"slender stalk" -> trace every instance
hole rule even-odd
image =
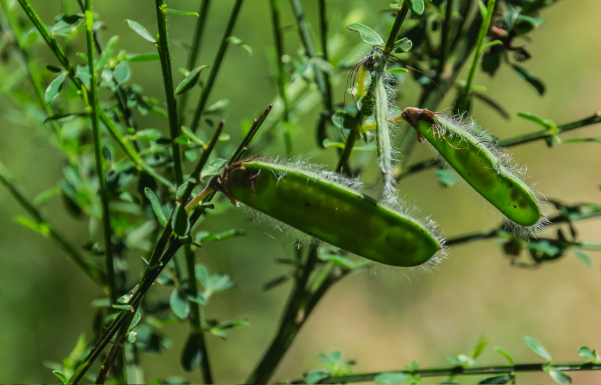
[[[311,61],[316,57],[316,53],[303,10],[300,0],[290,0],[291,5],[297,22],[300,37],[307,56]],[[329,95],[324,73],[316,64],[312,65],[318,90],[322,96],[323,103],[325,108],[328,112],[332,110],[332,104],[331,95]]]
[[[41,20],[29,2],[29,0],[18,0],[22,8],[40,33],[42,37],[57,58],[65,69],[70,79],[80,91],[82,88],[82,83],[75,75],[75,70],[56,40],[51,36]],[[98,112],[100,119],[109,132],[126,154],[138,167],[169,187],[174,187],[172,183],[144,164],[142,160],[130,143],[120,132],[114,123],[101,108]],[[82,94],[82,99],[86,96]]]
[[[189,300],[190,312],[189,321],[198,346],[201,353],[201,373],[204,384],[212,384],[213,380],[208,352],[204,338],[204,332],[202,326],[202,316],[200,306],[195,302]],[[197,164],[192,175],[193,178],[200,179],[200,174],[216,144],[224,128],[224,122],[222,121],[215,130],[201,158]],[[190,245],[186,245],[184,248],[187,276],[188,276],[187,287],[189,291],[195,294],[198,290],[195,272],[195,260],[193,252]],[[191,189],[189,193],[184,195],[191,196]]]
[[[445,243],[446,246],[456,245],[491,239],[497,237],[501,231],[505,228],[501,225],[498,229],[492,230],[486,230],[481,232],[459,236],[448,239]],[[579,214],[575,217],[571,217],[569,218],[562,214],[549,218],[551,225],[555,225],[566,222],[576,222],[601,217],[601,210],[595,210],[583,214]],[[579,246],[585,248],[598,249],[597,244],[593,242],[573,242],[565,241],[567,246]],[[545,238],[537,238],[542,241]]]
[[[200,119],[202,115],[211,92],[229,43],[229,38],[231,35],[235,25],[243,0],[237,0],[233,8],[225,31],[213,63],[206,83],[203,89],[197,106],[194,115],[191,126],[192,132],[196,131],[200,123]]]
[[[130,317],[130,322],[126,322],[122,325],[113,342],[113,345],[102,366],[98,374],[96,379],[95,384],[103,384],[106,382],[118,356],[121,351],[122,347],[125,343],[127,333],[132,317]],[[123,379],[117,379],[117,383],[122,383]]]
[[[191,47],[188,53],[186,69],[191,70],[195,68],[200,52],[202,39],[211,0],[202,0],[200,5],[199,16],[196,22],[195,29],[192,42]],[[189,94],[188,91],[180,96],[178,106],[178,116],[180,121],[180,125],[184,125],[184,117]]]
[[[561,363],[543,364],[539,363],[527,364],[503,365],[467,368],[459,367],[450,367],[426,369],[411,371],[404,370],[381,372],[354,374],[344,376],[330,377],[324,379],[319,382],[321,384],[340,384],[356,382],[371,382],[380,374],[393,372],[396,373],[403,373],[409,375],[418,375],[422,377],[435,377],[465,375],[494,375],[509,374],[523,372],[546,372],[547,366],[555,370],[564,372],[577,371],[594,371],[601,370],[601,365],[595,365],[591,363],[586,363],[578,362],[576,363]],[[298,385],[305,382],[300,380],[291,382]]]
[[[168,110],[169,128],[171,140],[172,152],[172,157],[174,164],[175,181],[178,186],[183,183],[183,172],[182,163],[179,145],[175,140],[181,134],[178,123],[177,110],[177,103],[175,97],[172,77],[171,62],[168,35],[166,6],[163,0],[155,0],[159,35],[159,40],[157,46],[160,59]]]
[[[153,251],[148,267],[144,273],[137,290],[127,305],[133,307],[129,310],[123,310],[117,314],[117,316],[76,369],[68,382],[70,384],[77,384],[83,377],[87,371],[95,361],[103,350],[110,342],[112,338],[117,332],[135,312],[145,295],[159,275],[182,245],[180,241],[176,237],[172,237],[169,223],[165,227],[157,245]],[[250,142],[265,120],[271,110],[270,105],[257,120],[256,118],[249,132],[240,145],[229,160],[228,165],[240,160]],[[203,206],[198,206],[189,218],[192,227],[203,213],[205,209]],[[216,195],[213,193],[204,198],[203,202],[208,202]],[[173,238],[166,251],[162,253],[170,238]],[[184,194],[182,200],[186,202],[190,195]]]
[[[407,4],[403,1],[403,5],[397,9],[398,12],[395,21],[388,38],[384,51],[388,53],[392,51],[394,44],[409,10]],[[349,135],[347,142],[339,160],[336,170],[338,172],[348,173],[348,161],[357,138],[359,137],[359,131],[353,130]],[[372,83],[366,94],[366,98],[371,99],[375,91],[374,83]],[[363,117],[361,116],[361,112],[358,112],[355,118],[359,121],[363,122]]]
[[[461,113],[467,111],[467,109],[473,81],[481,56],[483,49],[483,47],[492,17],[496,0],[489,0],[488,2],[486,18],[483,21],[480,30],[473,62],[469,72],[465,87],[458,105],[458,109]]]
[[[448,56],[449,45],[450,39],[450,26],[452,19],[452,13],[454,2],[454,0],[447,0],[446,4],[445,17],[442,28],[441,39],[440,51],[439,56],[439,65],[436,77],[438,83],[444,72]]]
[[[92,11],[92,0],[86,0],[85,21],[86,29],[87,52],[90,77],[90,86],[91,90],[88,91],[90,98],[91,115],[94,143],[94,148],[96,171],[99,182],[99,186],[102,208],[102,219],[104,241],[105,261],[107,276],[107,281],[109,288],[109,296],[112,304],[117,304],[117,295],[115,279],[113,248],[111,237],[111,232],[110,215],[107,186],[103,165],[104,161],[100,128],[99,115],[99,106],[96,77],[94,66],[95,58],[93,36],[93,31],[94,17]]]
[[[319,10],[320,32],[320,40],[321,44],[322,58],[327,62],[329,62],[328,45],[328,27],[327,0],[319,0]],[[327,95],[327,99],[329,103],[327,107],[331,110],[333,105],[332,86],[330,76],[327,72],[323,72],[324,79],[325,85],[325,91]]]
[[[564,124],[558,126],[558,131],[554,133],[546,129],[527,134],[514,137],[499,141],[499,147],[510,147],[538,140],[550,138],[555,135],[594,124],[601,123],[601,112],[598,112],[587,118]],[[424,161],[414,164],[396,175],[396,180],[399,181],[404,178],[418,172],[426,170],[436,166],[437,163],[435,159],[429,159]]]
[[[285,127],[284,134],[284,139],[286,148],[286,152],[288,156],[292,155],[293,147],[289,124],[289,107],[286,95],[286,78],[284,68],[284,64],[282,60],[283,52],[283,38],[280,23],[280,18],[278,0],[270,0],[275,49],[276,53],[276,60],[278,73],[277,78],[278,92],[283,104],[283,110],[282,119]]]
[[[105,273],[94,266],[87,263],[84,258],[63,236],[59,234],[40,212],[25,196],[17,186],[15,181],[10,175],[2,163],[0,163],[0,181],[17,201],[38,224],[45,224],[48,230],[48,234],[58,246],[66,252],[70,259],[74,261],[78,267],[82,269],[94,282],[104,287],[107,281]]]

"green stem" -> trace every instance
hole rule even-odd
[[[169,222],[165,227],[157,245],[153,251],[152,256],[140,282],[138,289],[130,300],[128,304],[132,306],[132,310],[123,310],[117,314],[117,316],[76,369],[68,382],[70,384],[77,384],[83,377],[87,371],[95,361],[103,350],[110,342],[112,338],[117,332],[127,321],[129,317],[135,313],[134,309],[138,307],[145,295],[159,275],[182,245],[178,238],[172,237]],[[271,109],[270,105],[257,120],[256,118],[249,132],[239,146],[230,159],[228,165],[232,164],[241,158],[246,148],[254,136],[265,120]],[[206,207],[198,206],[190,217],[190,223],[192,228],[204,211]],[[215,195],[214,193],[204,199],[203,202],[210,202]],[[164,254],[163,251],[171,237],[173,239]],[[184,194],[183,201],[186,201],[189,197]]]
[[[183,174],[182,163],[179,145],[175,140],[181,134],[178,123],[177,110],[177,103],[175,97],[172,76],[171,61],[168,37],[166,5],[163,0],[155,0],[159,35],[159,39],[157,46],[160,59],[168,110],[169,128],[171,140],[172,152],[172,157],[174,164],[175,181],[178,186],[183,183]]]
[[[96,78],[94,67],[95,58],[93,36],[93,31],[94,17],[92,11],[92,0],[86,0],[85,20],[88,62],[90,75],[90,86],[92,90],[88,91],[91,107],[91,118],[93,131],[96,172],[99,180],[99,185],[102,208],[102,220],[104,240],[105,261],[107,274],[107,282],[109,286],[109,296],[111,300],[111,304],[117,304],[117,295],[115,279],[113,248],[111,237],[110,213],[106,180],[104,172],[103,163],[104,162],[99,117],[99,105]]]
[[[545,364],[543,363],[506,365],[465,368],[461,367],[450,367],[426,369],[411,371],[404,370],[356,374],[325,378],[318,383],[323,384],[341,384],[355,382],[371,382],[380,374],[393,372],[396,373],[403,373],[409,375],[418,375],[422,377],[435,377],[465,375],[494,375],[509,374],[520,372],[546,372],[547,366],[556,370],[565,372],[574,371],[594,371],[601,370],[601,365],[596,365],[589,363],[580,363],[565,363]],[[304,380],[291,382],[297,384],[304,383]]]
[[[17,201],[29,214],[39,224],[45,224],[49,232],[48,234],[60,248],[64,250],[71,259],[95,282],[101,286],[105,286],[106,280],[106,275],[100,270],[92,265],[86,263],[84,257],[61,235],[56,231],[53,227],[44,217],[41,213],[25,196],[17,186],[14,180],[6,169],[2,163],[0,163],[0,182],[8,189],[11,194]]]
[[[196,132],[200,123],[200,119],[202,115],[211,92],[229,43],[229,38],[234,28],[243,0],[237,0],[233,8],[225,31],[210,71],[207,81],[203,89],[197,106],[194,115],[191,126],[192,132]]]
[[[187,64],[186,68],[190,71],[195,68],[199,56],[203,34],[205,28],[207,15],[211,0],[202,0],[200,5],[199,16],[196,22],[195,29],[192,42],[191,47],[188,53]],[[178,116],[180,120],[180,125],[184,125],[184,119],[189,93],[188,91],[180,96],[178,106]]]
[[[307,56],[311,61],[316,57],[316,53],[303,10],[300,0],[290,0],[290,1],[298,27],[300,37]],[[331,95],[329,95],[324,73],[316,64],[312,65],[315,76],[317,87],[321,95],[325,109],[328,111],[332,111],[332,102]]]
[[[504,148],[519,145],[542,139],[546,139],[558,134],[601,122],[601,112],[598,112],[587,118],[557,126],[558,129],[556,133],[552,133],[548,129],[542,130],[527,134],[514,137],[499,141],[498,146]],[[436,166],[437,164],[436,159],[429,159],[410,166],[406,169],[396,175],[396,180],[399,181],[404,178],[418,172],[426,170]]]
[[[467,109],[473,81],[480,59],[482,53],[483,47],[492,17],[496,0],[489,0],[488,2],[486,18],[483,21],[480,30],[473,62],[469,72],[465,87],[458,105],[458,111],[462,113],[467,111]]]
[[[320,38],[322,54],[322,59],[329,63],[328,44],[328,23],[327,4],[327,0],[319,0],[319,10],[320,32]],[[330,76],[327,72],[323,72],[324,81],[325,85],[325,90],[327,97],[328,103],[327,108],[332,109],[333,105],[332,86]]]
[[[447,0],[446,4],[446,8],[445,17],[442,28],[441,39],[440,51],[439,56],[439,65],[438,70],[436,76],[437,84],[444,72],[448,56],[449,45],[450,39],[450,26],[452,18],[452,11],[454,3],[454,0]]]
[[[213,384],[213,379],[210,366],[209,357],[204,338],[204,332],[202,328],[202,316],[200,306],[195,302],[189,300],[190,310],[190,315],[189,319],[191,327],[201,353],[201,373],[204,384]],[[224,128],[223,120],[217,127],[212,136],[201,158],[197,164],[191,176],[191,179],[200,180],[200,174],[215,146]],[[187,275],[188,276],[187,287],[192,293],[196,293],[198,290],[195,272],[195,261],[194,254],[190,245],[186,245],[184,251]],[[193,189],[188,186],[189,191],[185,191],[184,196],[190,196]]]
[[[101,367],[96,379],[95,384],[104,384],[107,380],[112,368],[114,367],[115,362],[121,351],[123,346],[126,342],[126,338],[128,329],[130,324],[133,317],[130,317],[130,322],[125,322],[121,327],[114,340],[110,351]],[[121,379],[116,378],[117,383],[122,383],[125,378]]]
[[[293,151],[293,147],[289,124],[289,107],[286,95],[286,79],[283,60],[282,62],[283,50],[283,39],[281,30],[278,0],[270,0],[275,49],[276,53],[276,60],[278,71],[277,78],[278,92],[283,104],[283,111],[282,118],[284,125],[284,138],[287,156],[291,156]]]
[[[22,8],[30,19],[61,64],[67,71],[70,80],[74,83],[78,90],[82,90],[82,82],[76,77],[74,68],[54,38],[50,34],[35,11],[30,4],[28,0],[17,0]],[[98,111],[100,119],[109,132],[126,154],[140,169],[145,171],[167,186],[173,188],[173,184],[146,165],[143,162],[130,143],[120,132],[114,123],[102,109]],[[86,97],[82,94],[82,98]]]
[[[402,7],[397,8],[397,15],[394,23],[390,33],[387,40],[384,50],[385,52],[390,53],[394,47],[395,42],[398,35],[409,10],[409,8],[404,1]]]

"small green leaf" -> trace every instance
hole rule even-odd
[[[153,210],[158,219],[162,226],[163,226],[167,223],[167,219],[164,213],[163,213],[161,205],[157,197],[153,191],[149,188],[147,186],[144,190],[145,195],[149,200],[151,204]]]
[[[230,239],[246,235],[246,231],[239,229],[234,229],[216,234],[209,234],[205,232],[198,232],[195,238],[197,242],[202,243],[207,243],[217,241]]]
[[[111,306],[112,308],[121,310],[125,310],[129,311],[132,310],[132,306],[130,305],[119,305],[115,304]]]
[[[141,318],[141,314],[138,310],[134,315],[134,316],[128,329],[128,333],[132,331],[137,325],[140,322]]]
[[[352,152],[353,151],[364,152],[375,151],[377,150],[377,146],[375,143],[371,143],[364,146],[353,146]],[[346,146],[346,144],[341,142],[331,142],[328,138],[324,139],[322,144],[324,148],[336,147],[339,148],[344,149]]]
[[[170,297],[170,301],[169,301],[171,308],[175,315],[181,319],[185,319],[188,315],[190,310],[189,304],[187,300],[184,292],[176,288],[172,293]]]
[[[526,336],[524,338],[527,345],[533,352],[543,358],[548,362],[551,361],[551,357],[547,350],[546,350],[538,340],[532,337]]]
[[[196,278],[200,281],[202,285],[206,288],[207,286],[209,275],[208,271],[205,266],[201,264],[197,264],[196,266],[195,264],[195,274]]]
[[[410,375],[405,373],[397,373],[391,372],[389,373],[384,373],[380,374],[374,378],[375,385],[376,384],[400,384],[410,377]]]
[[[594,362],[596,359],[595,355],[591,349],[587,346],[581,346],[578,351],[578,355],[586,359],[587,361]]]
[[[405,37],[400,40],[396,41],[394,47],[392,51],[394,53],[400,53],[409,51],[412,47],[413,44],[412,41]]]
[[[549,374],[557,384],[568,385],[572,383],[572,381],[570,377],[565,373],[561,371],[557,370],[551,370],[550,369]]]
[[[207,304],[206,298],[199,292],[194,292],[186,290],[186,298],[190,301],[204,306],[205,305]]]
[[[172,222],[172,227],[175,234],[181,237],[185,236],[188,231],[189,227],[189,223],[187,214],[185,208],[185,206],[180,204],[176,208],[173,215]]]
[[[436,170],[435,175],[438,180],[441,187],[449,187],[454,185],[457,181],[457,179],[455,175],[451,170],[447,169],[440,169]]]
[[[198,367],[201,362],[203,357],[202,352],[198,343],[198,339],[202,337],[192,333],[189,336],[182,352],[181,361],[182,368],[186,371],[192,371]]]
[[[359,121],[354,117],[345,111],[338,111],[333,115],[331,119],[333,124],[337,127],[341,129],[348,129],[352,131],[361,131],[361,125]]]
[[[47,237],[50,233],[50,227],[46,223],[42,222],[38,222],[27,217],[23,216],[13,216],[13,221],[22,225],[34,231],[39,233],[45,237]]]
[[[136,22],[132,20],[128,19],[126,19],[127,25],[131,28],[142,37],[147,40],[153,43],[156,43],[155,39],[143,26]]]
[[[132,330],[128,332],[127,337],[127,341],[130,343],[135,343],[137,335],[137,331],[136,330]]]
[[[192,141],[185,135],[181,135],[174,139],[175,143],[177,143],[183,145],[188,145],[192,144]]]
[[[290,274],[286,274],[277,277],[265,283],[262,287],[263,291],[267,291],[276,287],[289,281],[292,277]]]
[[[479,9],[482,19],[486,19],[488,12],[486,5],[481,1],[483,0],[479,0],[478,3]]]
[[[383,45],[384,41],[375,31],[368,27],[362,24],[358,23],[354,23],[347,26],[347,30],[348,29],[352,31],[358,32],[362,40],[367,43],[371,45]]]
[[[477,345],[474,349],[471,354],[471,356],[474,360],[478,358],[481,354],[485,348],[488,343],[488,341],[484,336],[482,337],[481,337]]]
[[[304,380],[306,384],[315,384],[322,380],[322,379],[326,378],[330,376],[329,372],[325,369],[319,369],[311,371],[305,376]]]
[[[403,68],[399,68],[401,67],[397,68],[387,69],[386,72],[393,74],[408,73],[408,70]]]
[[[227,162],[227,160],[219,158],[213,160],[208,162],[203,169],[200,178],[202,182],[204,178],[208,176],[212,176],[220,174],[223,168]]]
[[[58,94],[61,90],[65,80],[66,76],[65,72],[61,72],[50,84],[47,88],[45,94],[45,99],[46,103],[50,103]]]
[[[230,277],[226,274],[216,274],[208,277],[207,284],[205,287],[207,291],[214,292],[223,291],[230,288],[234,286],[234,282],[230,280]]]
[[[146,129],[137,131],[135,134],[134,138],[137,139],[145,141],[154,141],[158,140],[161,136],[161,132],[159,130],[151,128],[152,129]]]
[[[96,71],[103,69],[106,64],[112,55],[114,51],[115,46],[119,36],[114,36],[109,39],[94,65]]]
[[[507,359],[510,364],[510,365],[514,365],[514,362],[512,358],[509,353],[499,346],[497,346],[493,349],[500,354],[501,354]]]
[[[52,371],[52,372],[55,376],[59,378],[59,379],[63,384],[67,384],[67,379],[65,375],[59,371],[55,370]]]
[[[118,63],[114,69],[113,73],[113,77],[118,84],[120,84],[124,82],[129,78],[130,74],[130,70],[128,65],[126,61],[122,61]]]
[[[505,384],[509,383],[510,380],[511,382],[511,376],[504,374],[505,375],[501,375],[489,377],[485,378],[478,383],[479,384]]]
[[[544,83],[537,77],[533,73],[529,71],[524,68],[514,64],[512,66],[519,76],[524,80],[531,84],[538,92],[541,96],[545,94],[546,89]]]
[[[421,15],[424,11],[425,7],[424,0],[405,0],[408,4],[410,9],[414,15]]]
[[[164,9],[164,12],[178,15],[193,16],[199,17],[199,14],[195,12],[189,12],[172,9]]]
[[[147,54],[127,54],[125,57],[126,60],[132,62],[139,62],[156,61],[160,60],[160,56],[156,53],[151,53]]]
[[[189,182],[185,182],[179,186],[178,187],[176,191],[176,200],[178,201],[182,201],[183,196],[189,184]]]
[[[234,36],[231,36],[227,38],[229,42],[235,45],[238,45],[249,53],[249,56],[252,55],[253,50],[252,49],[249,45],[245,44],[242,40]]]
[[[60,195],[62,190],[59,186],[56,186],[45,190],[34,197],[33,202],[32,202],[34,206],[39,206],[43,204],[51,198],[57,195]]]
[[[583,250],[579,248],[574,246],[573,248],[572,246],[572,250],[577,257],[587,265],[587,266],[592,267],[593,263],[591,259]]]
[[[517,116],[533,122],[538,124],[544,127],[548,127],[546,121],[541,118],[531,113],[527,112],[520,112],[516,114],[518,115]]]
[[[229,105],[229,100],[227,99],[221,99],[213,104],[207,108],[207,112],[215,112],[219,111],[223,109]]]
[[[196,68],[189,72],[187,76],[180,82],[175,91],[175,95],[179,95],[184,93],[192,89],[198,82],[202,70],[209,67],[207,65],[203,65]]]

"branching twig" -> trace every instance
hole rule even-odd
[[[504,365],[466,368],[460,367],[452,367],[425,369],[410,371],[405,370],[381,372],[354,374],[344,376],[328,377],[318,382],[321,384],[340,384],[356,382],[364,382],[373,381],[378,375],[391,372],[412,375],[418,375],[422,377],[435,377],[465,375],[479,375],[510,374],[520,372],[544,372],[550,369],[566,372],[573,371],[594,371],[601,370],[601,365],[596,365],[591,363],[587,363],[577,362],[579,363],[526,364]],[[296,384],[304,384],[303,380],[290,382]]]
[[[225,54],[230,41],[230,37],[235,25],[243,0],[237,0],[233,8],[225,31],[213,63],[206,83],[203,89],[197,106],[194,115],[191,126],[192,132],[196,131],[200,123],[200,119],[202,115],[211,92]]]

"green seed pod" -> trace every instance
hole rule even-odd
[[[286,164],[279,164],[265,161],[251,160],[239,162],[227,168],[222,175],[212,181],[211,187],[226,194],[235,205],[240,202],[311,236],[370,260],[389,265],[406,267],[421,265],[429,260],[442,249],[442,240],[437,238],[429,228],[410,217],[384,205],[371,198],[337,182],[344,181],[340,175],[322,171],[318,173]],[[336,183],[330,179],[337,179]]]
[[[539,229],[545,225],[547,221],[539,201],[532,189],[528,186],[518,177],[519,171],[509,160],[509,155],[498,147],[495,140],[481,131],[472,122],[459,122],[445,115],[415,108],[406,108],[403,113],[403,118],[417,130],[420,142],[427,140],[467,183],[492,204],[509,219],[519,226],[523,226],[528,233]]]

